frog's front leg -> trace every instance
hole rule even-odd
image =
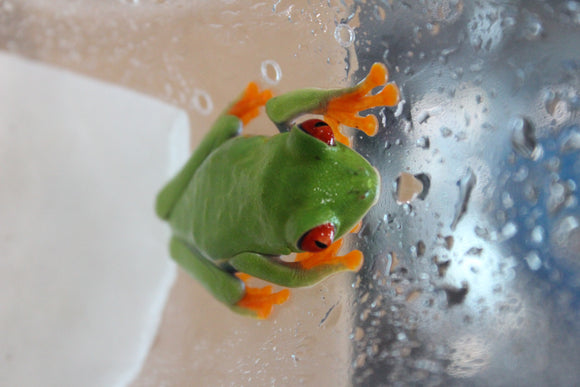
[[[287,289],[274,293],[271,286],[260,288],[253,288],[245,285],[245,277],[236,275],[225,270],[205,258],[186,244],[174,237],[170,243],[170,254],[175,261],[190,274],[196,278],[215,298],[228,306],[236,312],[259,318],[267,318],[272,311],[273,305],[285,302],[290,297]]]
[[[339,240],[323,251],[315,253],[300,253],[300,261],[294,262],[285,262],[276,257],[266,256],[254,253],[243,253],[234,257],[229,262],[236,270],[284,287],[302,287],[312,285],[337,272],[358,270],[362,264],[363,257],[359,250],[352,251],[344,256],[335,255],[343,242]]]
[[[295,91],[272,98],[266,105],[266,111],[271,120],[276,124],[281,132],[289,130],[294,119],[301,115],[310,113],[323,115],[326,122],[331,126],[338,141],[348,145],[350,141],[339,130],[340,124],[362,130],[369,135],[373,135],[377,132],[378,122],[375,116],[371,115],[361,117],[358,113],[368,109],[380,106],[395,106],[399,100],[399,91],[396,85],[392,83],[385,84],[388,79],[386,66],[376,62],[365,79],[353,87],[333,90],[305,89]],[[383,89],[375,95],[368,95],[374,88],[384,85]]]

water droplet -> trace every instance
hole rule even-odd
[[[453,287],[448,287],[444,289],[447,297],[448,306],[452,306],[460,304],[464,301],[468,293],[469,289],[467,282],[463,282],[461,288]]]
[[[572,17],[573,22],[577,24],[580,24],[580,3],[576,1],[568,1],[566,4],[566,8],[569,12],[571,17]]]
[[[477,256],[481,256],[482,252],[483,252],[483,248],[476,247],[472,247],[464,254],[466,255]]]
[[[395,181],[395,191],[398,204],[408,203],[417,198],[424,200],[427,195],[430,185],[430,180],[428,176],[424,174],[412,175],[403,171]]]
[[[524,258],[528,265],[531,270],[536,271],[541,268],[542,264],[542,262],[537,252],[533,251],[529,253],[528,253]]]
[[[546,161],[546,165],[545,163],[547,170],[548,170],[555,173],[559,171],[561,164],[561,162],[559,158],[555,156],[552,157]]]
[[[417,122],[421,124],[426,122],[429,119],[430,115],[428,111],[424,110],[425,111],[420,112],[417,117]]]
[[[574,12],[580,12],[580,3],[577,1],[569,1],[566,3],[566,7],[569,11]]]
[[[430,186],[430,179],[429,175],[423,173],[420,173],[413,176],[420,181],[423,185],[423,190],[419,193],[420,194],[416,197],[421,200],[425,200],[429,192]]]
[[[386,255],[387,262],[386,267],[386,273],[390,274],[393,273],[398,266],[399,265],[399,261],[396,253],[395,252],[391,252]]]
[[[386,17],[386,11],[381,7],[377,5],[375,5],[374,8],[374,15],[377,20],[381,20],[384,21]]]
[[[347,24],[341,23],[336,26],[334,33],[334,38],[342,47],[346,48],[350,47],[353,43],[355,39],[355,33],[352,27]]]
[[[383,52],[383,61],[388,64],[389,60],[388,62],[389,51],[390,52],[388,48]]]
[[[365,332],[362,328],[357,326],[355,329],[354,333],[351,335],[354,340],[357,341],[358,341],[362,340],[365,336]]]
[[[398,118],[403,112],[403,110],[404,106],[406,102],[403,98],[397,105],[397,107],[394,113],[394,117]]]
[[[572,152],[575,151],[580,150],[580,131],[578,126],[575,126],[569,130],[569,131],[564,137],[561,144],[560,149],[562,153]]]
[[[507,222],[504,226],[501,231],[502,237],[506,240],[511,238],[517,234],[518,229],[515,223],[511,222]]]
[[[569,118],[570,113],[567,101],[563,99],[560,92],[555,92],[551,90],[547,90],[544,94],[544,105],[547,112],[558,122],[562,122]]]
[[[442,136],[445,137],[449,137],[452,133],[451,129],[450,129],[446,127],[441,127],[440,130]]]
[[[425,252],[426,248],[425,243],[421,240],[420,239],[417,243],[416,247],[416,251],[418,256],[423,256],[423,255]]]
[[[536,160],[538,159],[541,153],[537,144],[534,127],[532,125],[526,118],[520,116],[512,118],[510,125],[512,134],[511,139],[513,148],[522,156],[529,159]]]
[[[536,204],[538,200],[538,191],[532,184],[528,183],[526,185],[525,183],[523,190],[525,198],[532,204]]]
[[[514,203],[514,201],[511,196],[508,192],[504,192],[503,194],[502,192],[502,203],[505,209],[508,209],[513,207]]]
[[[386,109],[387,108],[384,108],[380,110],[379,115],[381,119],[381,124],[384,128],[387,124]]]
[[[554,111],[555,105],[558,99],[556,93],[555,94],[553,90],[548,90],[544,92],[544,106],[547,112],[552,115]]]
[[[531,241],[536,244],[541,244],[544,240],[545,235],[545,231],[543,227],[541,226],[535,226],[532,230],[530,236],[531,237]]]
[[[514,174],[512,178],[514,181],[519,183],[525,181],[529,174],[529,169],[525,166],[521,166]]]
[[[450,250],[453,248],[454,242],[454,237],[452,236],[446,236],[444,237],[440,235],[438,235],[438,238],[442,238],[444,247],[448,250]]]
[[[497,231],[493,230],[491,230],[491,231],[484,227],[478,226],[477,225],[474,229],[475,234],[480,238],[486,241],[496,241],[498,240],[498,236]]]
[[[482,59],[477,59],[474,63],[469,66],[469,68],[471,72],[478,72],[482,71],[485,63]]]
[[[454,230],[460,220],[466,212],[473,187],[475,186],[477,179],[470,167],[465,174],[457,183],[459,190],[459,197],[455,209],[455,215],[451,225],[451,229]]]
[[[261,63],[261,71],[262,77],[268,84],[273,85],[278,84],[282,77],[282,73],[281,69],[279,65],[276,61],[272,60],[266,60]]]
[[[452,261],[448,260],[443,260],[438,257],[438,256],[433,257],[433,261],[436,265],[437,266],[438,274],[440,277],[444,277]]]
[[[446,64],[448,59],[448,56],[458,50],[458,47],[453,47],[451,48],[443,49],[440,54],[439,58],[438,59],[441,64]]]
[[[213,104],[212,100],[210,96],[206,91],[199,89],[194,89],[193,91],[192,102],[193,108],[203,115],[209,115],[213,109]]]
[[[552,231],[551,238],[552,242],[559,248],[572,254],[574,259],[578,260],[578,252],[580,233],[580,222],[576,216],[570,215],[559,221]]]
[[[531,40],[535,40],[541,37],[543,32],[543,26],[541,20],[537,14],[524,10],[523,15],[523,25],[520,31],[521,35],[526,39]]]
[[[547,205],[549,212],[553,213],[559,210],[563,206],[570,194],[568,187],[560,181],[556,181],[551,184],[549,190],[549,196],[547,201]]]
[[[417,138],[416,145],[419,147],[423,149],[429,149],[430,145],[429,137],[427,136],[423,136],[418,139]]]

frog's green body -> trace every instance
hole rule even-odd
[[[283,133],[270,137],[238,137],[228,140],[213,151],[199,167],[181,198],[177,202],[169,219],[175,236],[194,247],[208,259],[216,261],[226,260],[241,253],[252,252],[264,255],[287,255],[298,250],[297,243],[302,235],[319,224],[330,222],[335,225],[337,238],[352,229],[377,198],[378,176],[373,167],[358,154],[342,144],[330,147],[295,127],[290,133]]]
[[[297,263],[279,261],[278,256],[300,251],[299,242],[303,235],[318,225],[330,223],[334,226],[336,240],[348,232],[366,213],[378,198],[379,177],[375,169],[357,153],[341,143],[330,146],[288,122],[297,115],[320,110],[331,98],[350,92],[353,88],[332,91],[304,90],[270,99],[266,106],[269,116],[283,132],[273,136],[239,136],[243,121],[232,113],[231,109],[222,114],[183,169],[158,195],[156,208],[159,216],[169,222],[172,229],[171,254],[176,261],[193,275],[218,299],[239,312],[256,314],[256,310],[239,304],[247,293],[245,283],[233,274],[242,272],[282,286],[295,287],[310,285],[332,273],[347,269],[340,263],[323,265],[306,270]]]

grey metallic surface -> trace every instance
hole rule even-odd
[[[360,5],[360,26],[357,30],[356,51],[360,68],[354,78],[361,79],[375,61],[384,61],[402,91],[402,108],[376,112],[383,124],[375,138],[356,135],[356,148],[380,170],[383,182],[381,199],[368,216],[367,223],[354,244],[365,251],[366,261],[355,286],[356,314],[352,331],[353,369],[352,383],[357,386],[408,385],[574,385],[580,378],[579,321],[580,249],[580,214],[577,201],[577,185],[580,179],[580,131],[578,111],[580,104],[580,5],[576,2],[494,2],[426,1],[386,6],[382,3]],[[396,179],[403,172],[428,178],[428,191],[408,203],[396,203]]]

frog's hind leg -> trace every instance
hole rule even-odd
[[[176,204],[189,184],[195,172],[212,151],[229,139],[236,136],[241,132],[242,126],[240,121],[237,117],[229,115],[221,115],[216,121],[208,133],[183,167],[165,186],[158,194],[156,200],[155,209],[157,214],[161,219],[168,220]]]
[[[274,304],[282,304],[289,298],[290,292],[287,288],[274,293],[271,285],[260,288],[248,287],[247,282],[252,276],[237,271],[236,276],[246,284],[246,291],[242,299],[237,302],[231,309],[243,314],[251,314],[258,318],[263,319],[267,318],[271,314]]]
[[[239,271],[281,286],[288,287],[302,287],[312,285],[335,273],[345,271],[355,271],[359,269],[363,262],[363,257],[361,252],[356,250],[349,253],[344,256],[337,256],[336,254],[342,243],[341,239],[325,250],[321,252],[303,256],[301,261],[297,262],[285,262],[274,257],[266,257],[258,254],[250,253],[243,253],[236,256],[230,260],[230,264]]]
[[[180,171],[159,193],[156,200],[156,212],[159,217],[165,220],[170,218],[172,210],[186,188],[197,169],[210,153],[221,145],[227,140],[240,134],[243,126],[245,124],[258,115],[260,107],[264,105],[267,100],[271,98],[272,94],[270,90],[259,91],[256,83],[250,83],[239,99],[235,102],[222,114],[218,118],[188,161]]]
[[[218,300],[228,305],[233,305],[241,299],[245,292],[245,287],[243,282],[232,274],[223,270],[212,262],[201,256],[187,245],[173,236],[170,243],[170,253],[173,259],[183,268],[200,282]]]
[[[264,288],[253,288],[245,285],[246,277],[240,276],[241,278],[221,268],[205,258],[175,237],[170,241],[170,252],[173,259],[183,268],[203,285],[213,296],[236,312],[258,318],[267,318],[270,314],[274,304],[281,304],[288,299],[289,293],[287,289],[273,294],[271,285]]]

